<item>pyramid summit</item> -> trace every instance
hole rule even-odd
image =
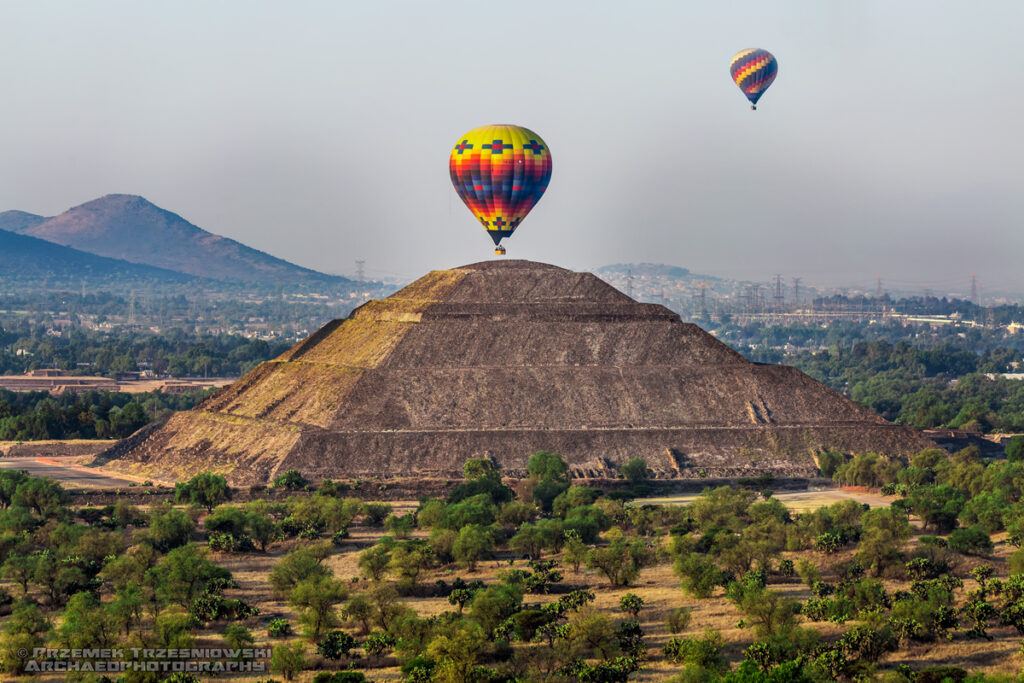
[[[913,452],[929,444],[912,430],[891,424],[793,368],[753,363],[663,306],[637,302],[593,275],[528,261],[502,260],[431,272],[384,300],[372,300],[216,393],[192,411],[175,414],[162,427],[144,430],[107,452],[108,466],[173,479],[209,470],[224,473],[233,485],[264,484],[285,470],[297,469],[309,478],[371,476],[458,477],[467,458],[489,457],[510,474],[524,472],[529,456],[540,449],[559,452],[578,476],[610,476],[619,464],[640,455],[658,477],[739,476],[766,472],[804,477],[815,472],[814,455],[827,447],[894,454]]]

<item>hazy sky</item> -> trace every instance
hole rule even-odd
[[[519,123],[540,133],[551,147],[555,170],[548,192],[507,245],[510,255],[584,270],[623,261],[668,263],[711,274],[766,280],[777,272],[821,284],[887,283],[963,292],[973,270],[985,288],[1024,291],[1024,154],[1020,46],[1024,1],[790,0],[783,2],[624,2],[280,1],[0,1],[0,207],[50,215],[107,193],[137,193],[211,231],[322,271],[349,274],[363,257],[368,275],[414,278],[425,271],[492,258],[491,241],[455,194],[446,170],[450,149],[464,131],[488,123]],[[730,57],[745,47],[763,47],[777,55],[780,74],[754,113],[728,75]]]

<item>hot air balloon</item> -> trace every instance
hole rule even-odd
[[[756,111],[756,104],[765,91],[772,83],[776,77],[778,70],[777,62],[774,56],[766,50],[760,49],[745,49],[737,53],[732,59],[730,66],[730,72],[733,79],[751,103],[751,109]]]
[[[495,245],[495,254],[504,255],[506,250],[499,244],[502,239],[511,235],[545,192],[552,174],[552,162],[549,149],[539,135],[524,127],[501,124],[475,128],[459,138],[451,153],[449,166],[451,179],[459,196],[491,237]]]

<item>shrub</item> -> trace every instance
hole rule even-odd
[[[673,634],[678,634],[685,630],[690,624],[692,617],[692,609],[685,607],[673,608],[668,612],[665,623],[668,631]]]
[[[993,549],[993,544],[988,534],[979,525],[954,530],[947,539],[948,547],[953,550],[968,555],[989,555]]]
[[[641,457],[634,457],[623,464],[620,468],[620,472],[624,478],[628,480],[631,484],[639,484],[647,481],[649,474],[649,470],[646,461]]]
[[[280,618],[275,618],[270,621],[268,625],[268,636],[275,638],[281,638],[289,636],[292,632],[291,624],[286,619]]]
[[[392,512],[392,506],[388,504],[380,502],[371,502],[363,505],[362,512],[364,516],[363,522],[366,526],[377,527],[381,527],[384,521]]]
[[[186,482],[180,482],[175,485],[175,501],[181,503],[189,503],[206,508],[209,513],[220,503],[230,498],[230,490],[227,484],[226,478],[221,475],[205,472],[194,476]]]
[[[282,488],[288,490],[300,490],[305,488],[309,483],[298,470],[292,469],[286,471],[274,479],[272,485],[275,488]]]
[[[722,672],[729,666],[721,652],[724,642],[721,635],[718,631],[709,628],[704,630],[703,635],[699,638],[671,638],[663,649],[665,656],[675,663],[681,663],[698,666],[713,671]]]

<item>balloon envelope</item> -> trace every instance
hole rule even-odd
[[[778,67],[775,57],[767,51],[762,49],[748,49],[739,51],[733,58],[730,65],[730,72],[734,81],[744,93],[750,102],[755,105],[763,94],[776,78]]]
[[[497,246],[504,237],[510,236],[545,192],[552,173],[552,162],[549,149],[539,135],[526,128],[513,125],[490,125],[476,128],[461,136],[451,153],[449,166],[451,179],[459,196],[487,231]]]

